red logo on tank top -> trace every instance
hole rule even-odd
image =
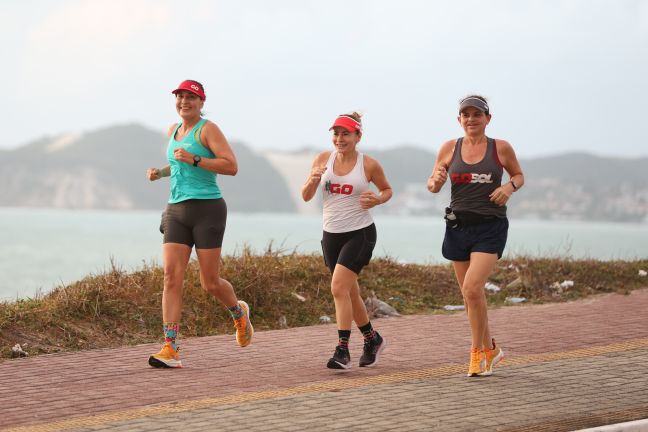
[[[332,184],[331,182],[327,181],[325,184],[325,190],[330,193],[336,194],[349,195],[352,193],[353,189],[353,185],[345,184],[344,185],[338,184]]]
[[[454,184],[482,183],[493,183],[492,177],[492,173],[487,174],[467,173],[459,173],[455,174],[451,174],[451,182]]]

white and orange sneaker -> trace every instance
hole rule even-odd
[[[244,313],[240,318],[234,320],[234,325],[236,329],[236,339],[239,346],[242,347],[248,346],[251,342],[254,331],[249,315],[250,315],[249,308],[248,304],[244,301],[239,300],[238,302],[242,309],[243,309]]]
[[[148,362],[150,366],[157,368],[181,368],[182,366],[179,355],[179,348],[176,350],[174,350],[170,342],[166,342],[162,348],[160,352],[157,353],[150,356]]]
[[[478,349],[476,350],[471,350],[470,362],[469,366],[469,370],[467,374],[468,377],[475,377],[480,375],[485,372],[486,368],[486,360],[483,349]]]
[[[501,361],[504,357],[504,353],[501,348],[496,346],[494,337],[492,340],[493,349],[487,348],[484,349],[484,354],[486,361],[486,366],[485,371],[480,374],[482,376],[487,376],[492,375],[494,366]]]

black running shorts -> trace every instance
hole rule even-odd
[[[361,229],[343,233],[331,233],[323,231],[322,246],[324,261],[329,269],[333,274],[336,264],[340,264],[358,274],[359,274],[363,267],[367,265],[372,257],[372,253],[376,243],[377,235],[375,224],[369,226]]]
[[[452,261],[469,261],[471,252],[496,253],[499,259],[502,255],[506,244],[509,223],[507,218],[499,218],[494,221],[472,225],[460,226],[457,228],[446,226],[445,236],[442,247],[442,253],[445,258]]]
[[[184,244],[197,249],[206,249],[221,248],[227,219],[227,208],[224,198],[218,199],[194,199],[168,205],[162,216],[160,229],[164,235],[164,243],[175,243]]]

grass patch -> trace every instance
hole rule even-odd
[[[46,295],[9,303],[0,303],[0,358],[11,358],[11,347],[18,343],[31,355],[64,351],[111,347],[161,341],[161,303],[163,272],[160,266],[146,265],[138,271],[126,272],[113,264],[106,273],[89,276],[69,285],[58,287]],[[240,255],[223,257],[221,274],[233,284],[239,297],[251,305],[255,329],[278,329],[281,316],[285,317],[288,325],[293,327],[318,324],[321,315],[334,316],[334,307],[329,288],[330,276],[319,255],[288,254],[268,249],[264,254],[254,255],[246,248]],[[648,260],[624,261],[574,260],[566,258],[539,258],[518,257],[514,259],[500,260],[489,281],[501,287],[501,291],[487,294],[491,306],[504,306],[506,297],[524,297],[531,303],[568,301],[600,293],[617,292],[626,294],[635,289],[648,286],[648,278],[637,276],[640,269],[648,270]],[[401,314],[444,313],[443,305],[463,303],[450,264],[440,265],[401,264],[391,259],[382,258],[373,260],[361,273],[360,282],[363,292],[374,291],[378,298],[392,304]],[[229,312],[200,287],[198,263],[191,261],[185,279],[181,337],[214,335],[234,332]],[[560,287],[559,283],[566,280],[575,282],[572,287]],[[294,294],[304,297],[302,302]]]

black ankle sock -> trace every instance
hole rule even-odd
[[[362,333],[365,340],[366,342],[375,338],[377,334],[373,328],[371,322],[369,321],[368,323],[363,326],[359,327],[359,329]]]
[[[338,346],[348,350],[348,345],[351,332],[351,330],[338,330],[339,342]]]

